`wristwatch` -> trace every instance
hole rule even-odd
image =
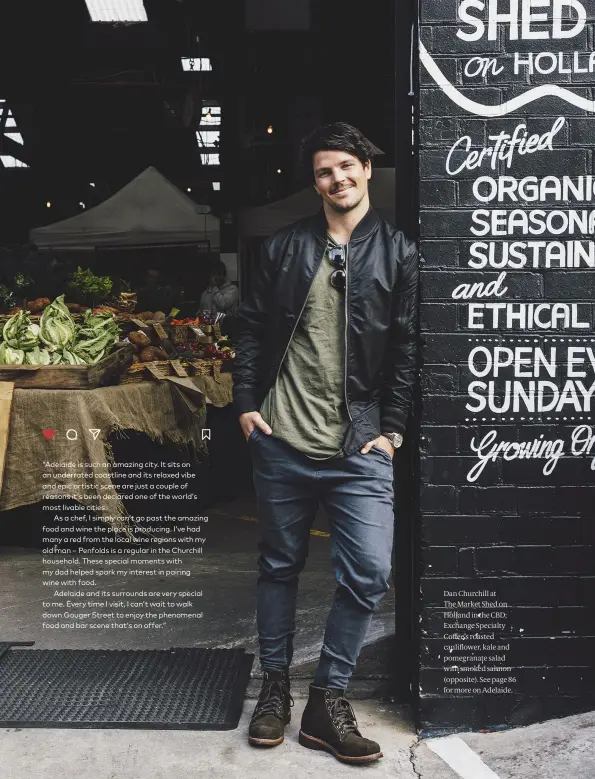
[[[399,433],[389,432],[383,432],[382,435],[386,437],[391,443],[394,449],[397,449],[401,447],[403,443],[403,435]]]

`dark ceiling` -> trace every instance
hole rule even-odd
[[[345,119],[359,125],[389,155],[381,164],[391,164],[393,128],[393,1],[379,0],[374,18],[364,23],[345,14],[345,4],[334,0],[314,0],[312,32],[245,34],[243,0],[210,3],[197,0],[145,0],[149,23],[130,25],[92,24],[84,0],[37,1],[18,0],[3,4],[0,31],[1,96],[12,109],[25,142],[23,147],[4,136],[1,153],[16,156],[31,167],[27,170],[0,169],[0,203],[5,219],[0,231],[0,245],[25,241],[29,227],[77,213],[80,199],[88,206],[112,193],[149,165],[154,165],[181,187],[192,187],[193,197],[210,198],[214,209],[238,206],[246,189],[227,186],[226,194],[213,194],[210,182],[214,175],[229,178],[255,175],[252,168],[242,169],[242,137],[247,148],[254,142],[253,128],[274,123],[278,131],[265,153],[285,168],[291,150],[288,106],[299,96],[314,95],[322,106],[323,120]],[[208,97],[224,101],[225,109],[221,148],[222,170],[202,169],[189,113]],[[182,72],[181,56],[211,57],[213,71],[204,74]],[[232,188],[236,199],[224,200]],[[251,155],[258,171],[258,155]]]

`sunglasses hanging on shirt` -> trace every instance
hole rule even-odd
[[[331,286],[341,292],[345,292],[346,286],[346,254],[344,246],[329,246],[327,254],[328,258],[332,265],[336,268],[330,276],[330,280]]]

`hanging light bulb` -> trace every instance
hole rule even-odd
[[[51,207],[51,202],[49,201],[46,202],[46,207],[49,208]]]
[[[277,170],[278,175],[279,174],[283,173],[282,172],[282,171],[279,167]]]
[[[191,193],[190,192],[192,191],[190,187],[187,188],[187,192]]]
[[[90,182],[89,185],[89,186],[94,187],[96,186],[94,182]]]
[[[267,128],[267,133],[269,134],[273,134],[273,126],[271,125],[270,124]]]

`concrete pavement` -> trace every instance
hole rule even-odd
[[[417,776],[425,779],[498,779],[595,779],[595,712],[584,714],[532,725],[527,727],[487,734],[478,733],[458,734],[455,738],[471,749],[489,769],[481,777],[477,769],[467,775],[456,760],[457,753],[462,758],[466,750],[455,743],[451,765],[458,766],[460,770],[456,771],[430,750],[431,741],[436,742],[443,739],[421,740],[413,749],[413,762]]]
[[[3,779],[80,779],[83,775],[95,779],[193,779],[208,775],[209,779],[261,779],[276,777],[284,779],[299,779],[322,776],[331,777],[354,776],[358,768],[340,763],[329,754],[309,750],[299,745],[297,738],[300,720],[305,703],[304,698],[295,700],[292,722],[287,730],[284,743],[273,749],[252,748],[245,739],[254,701],[246,701],[239,728],[234,731],[219,732],[181,731],[8,729],[0,730],[0,773]],[[410,761],[411,747],[416,739],[405,709],[377,701],[362,701],[354,704],[358,722],[367,735],[380,741],[385,757],[375,764],[359,770],[369,772],[380,779],[385,777],[411,779],[416,777]]]
[[[238,730],[221,732],[121,730],[0,729],[0,766],[2,779],[79,779],[82,775],[96,779],[187,779],[209,775],[209,779],[264,779],[281,776],[285,779],[299,779],[324,775],[328,777],[354,776],[364,771],[367,775],[397,779],[558,779],[593,779],[595,775],[595,712],[493,734],[458,734],[454,738],[473,750],[485,766],[485,771],[455,770],[430,749],[431,743],[445,739],[417,740],[408,709],[377,700],[355,701],[354,706],[360,727],[366,735],[379,741],[385,757],[373,765],[359,768],[342,764],[326,753],[312,752],[298,745],[297,735],[305,698],[296,698],[292,724],[287,728],[285,743],[271,750],[255,749],[246,743],[246,732],[254,701],[247,700]]]

